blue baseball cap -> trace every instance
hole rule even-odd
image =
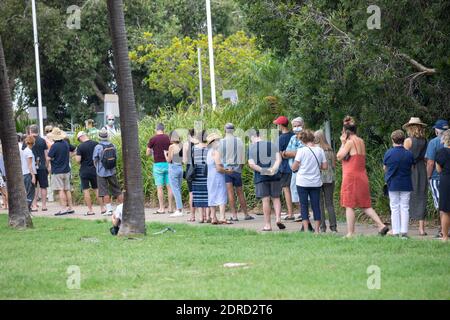
[[[449,126],[448,121],[440,119],[439,120],[438,119],[433,127],[435,129],[445,130],[449,129]]]

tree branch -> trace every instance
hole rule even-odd
[[[91,85],[97,97],[103,102],[104,102],[105,98],[104,99],[104,94],[102,92],[98,87],[95,81],[91,81]]]
[[[403,58],[414,66],[419,72],[418,76],[423,74],[426,75],[431,75],[436,73],[437,72],[435,68],[428,68],[424,66],[420,63],[413,59],[409,56],[406,54],[402,53],[398,53],[398,56]]]

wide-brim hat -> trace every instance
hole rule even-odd
[[[54,128],[53,128],[52,132],[48,134],[48,137],[53,140],[56,141],[62,140],[66,138],[67,137],[65,133],[65,132],[60,129],[56,127]]]
[[[428,126],[424,123],[423,123],[419,117],[411,117],[408,123],[404,124],[402,128],[405,129],[409,126],[413,125]]]
[[[221,136],[217,133],[212,133],[207,136],[207,143],[208,145],[214,141],[216,140],[220,140],[221,138]]]

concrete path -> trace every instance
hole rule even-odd
[[[100,211],[100,207],[94,206],[95,215],[89,216],[83,215],[88,211],[86,206],[78,206],[74,207],[75,213],[62,216],[55,216],[53,215],[61,209],[56,202],[48,203],[48,211],[41,211],[39,207],[39,211],[31,214],[36,217],[70,218],[91,220],[106,219],[110,220],[110,217],[101,216]],[[170,217],[168,213],[164,214],[155,214],[157,208],[145,208],[146,222],[157,222],[170,224],[177,223],[185,223],[199,227],[211,224],[203,223],[199,223],[200,217],[200,213],[196,213],[196,222],[190,222],[187,221],[191,214],[185,214],[181,217]],[[216,227],[227,228],[239,228],[260,231],[264,225],[262,215],[252,214],[255,218],[254,220],[243,220],[244,216],[242,212],[237,215],[240,220],[230,225],[219,225]],[[417,224],[410,225],[409,236],[422,239],[432,239],[437,233],[437,227],[427,227],[428,236],[419,236]],[[375,225],[358,223],[356,225],[356,235],[377,235],[378,230]],[[287,227],[282,232],[298,232],[301,227],[301,223],[292,221],[282,221]],[[338,235],[344,236],[346,233],[346,226],[345,222],[338,222]],[[272,228],[273,232],[281,232],[276,225],[274,215],[272,215]],[[226,216],[230,217],[231,213],[227,212]]]

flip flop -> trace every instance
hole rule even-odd
[[[256,219],[252,216],[249,215],[245,216],[244,220],[252,220]]]
[[[164,210],[163,212],[162,212],[158,210],[152,214],[165,214]]]
[[[40,210],[44,211],[48,211],[48,209],[47,208],[43,208]]]
[[[279,229],[281,230],[286,228],[286,227],[283,223],[279,222],[276,223],[276,224]]]
[[[88,216],[95,215],[95,212],[89,212],[85,213],[85,216]]]
[[[58,216],[59,216],[67,214],[68,213],[64,212],[59,211],[53,215]]]
[[[261,229],[261,231],[272,231],[272,229],[268,229],[265,228]]]
[[[220,220],[222,221],[218,221],[218,224],[225,224],[229,225],[233,224],[233,222],[225,220],[226,221]]]
[[[66,211],[65,214],[72,214],[76,212],[73,210],[68,210],[70,211]]]
[[[38,209],[32,209],[29,211],[34,212],[38,212]]]

